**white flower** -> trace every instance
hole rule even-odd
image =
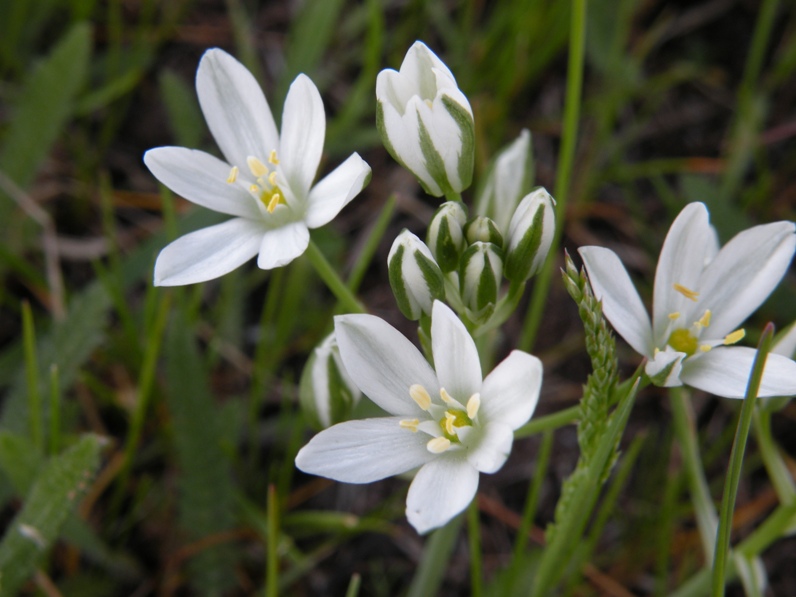
[[[474,151],[474,123],[472,110],[466,97],[459,89],[451,71],[426,45],[418,41],[410,47],[399,70],[383,69],[377,77],[376,87],[377,105],[377,127],[387,149],[393,157],[415,175],[429,194],[439,196],[453,192],[459,193],[470,185],[472,178]]]
[[[325,134],[325,114],[320,94],[310,79],[302,74],[292,83],[285,102],[280,136],[265,97],[253,76],[241,63],[220,49],[210,49],[201,59],[196,78],[197,93],[205,119],[226,161],[201,151],[178,147],[162,147],[149,150],[144,157],[145,164],[159,181],[176,193],[197,204],[235,217],[223,223],[205,228],[181,237],[162,250],[155,265],[155,284],[168,286],[189,284],[214,279],[231,271],[257,254],[259,268],[270,269],[287,264],[302,254],[309,244],[309,229],[327,224],[364,186],[370,177],[370,167],[355,153],[313,187],[322,152]]]
[[[393,416],[340,423],[319,433],[297,454],[296,465],[303,471],[350,483],[367,483],[420,468],[409,489],[406,512],[409,521],[420,534],[445,524],[471,502],[477,489],[479,472],[493,473],[503,465],[511,449],[514,431],[530,418],[537,403],[542,377],[542,366],[537,357],[515,350],[483,380],[476,346],[464,326],[447,306],[437,300],[432,311],[431,341],[436,372],[411,342],[383,320],[371,315],[344,315],[335,318],[335,332],[346,370],[365,395]]]
[[[770,294],[786,272],[796,247],[793,223],[784,221],[753,227],[738,234],[720,250],[706,207],[700,203],[692,203],[685,207],[671,226],[660,255],[655,276],[652,323],[624,267],[615,253],[601,247],[583,247],[579,251],[584,261],[596,297],[602,301],[604,313],[619,334],[638,352],[648,358],[646,372],[656,385],[675,386],[686,384],[720,396],[740,399],[744,396],[756,351],[751,348],[730,346],[744,337],[745,331],[737,328]],[[796,395],[796,362],[771,352],[767,360],[759,396]]]

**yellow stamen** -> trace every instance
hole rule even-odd
[[[456,402],[444,388],[440,388],[440,396],[443,401],[447,404],[455,404]]]
[[[425,104],[430,108],[433,108],[433,104],[431,100],[430,99],[426,99],[425,101],[424,99]]]
[[[409,389],[410,396],[422,410],[427,411],[430,407],[432,403],[430,395],[422,385],[418,384],[413,384]]]
[[[675,283],[673,286],[674,290],[680,293],[687,298],[691,300],[696,302],[698,299],[699,293],[688,288],[682,285]]]
[[[711,346],[707,344],[704,344],[700,346],[699,349],[701,352],[706,353],[712,350],[712,346]]]
[[[701,318],[696,322],[695,322],[697,326],[704,327],[708,327],[710,324],[712,314],[710,310],[706,310]]]
[[[668,318],[673,321],[677,320],[680,317],[681,313],[679,312],[673,312],[668,315]]]
[[[231,184],[236,182],[239,171],[239,169],[237,166],[233,166],[226,181],[227,183]]]
[[[446,412],[445,415],[445,423],[444,421],[445,430],[449,435],[453,435],[455,433],[454,424],[457,420],[456,416],[449,412]]]
[[[278,172],[274,171],[269,174],[268,179],[269,182],[272,186],[276,186],[276,181],[277,173]]]
[[[274,193],[271,198],[267,206],[268,213],[273,213],[276,208],[281,200],[281,195],[278,193]]]
[[[256,194],[259,194],[261,189],[257,185],[253,184],[249,187],[249,191]]]
[[[264,176],[269,173],[268,168],[257,158],[253,156],[247,156],[247,164],[251,172],[254,176],[258,178]]]
[[[444,437],[438,437],[430,440],[427,444],[427,449],[434,454],[438,454],[443,452],[450,448],[451,444],[451,441]]]
[[[745,329],[741,328],[725,336],[723,343],[725,345],[731,345],[736,343],[745,337]]]
[[[474,393],[470,398],[467,403],[466,408],[467,414],[470,419],[474,419],[476,416],[480,407],[481,402],[479,393]]]
[[[269,155],[268,161],[272,164],[277,166],[280,162],[278,158],[277,159],[277,154],[276,150],[272,150]]]
[[[408,419],[399,421],[399,426],[404,429],[407,429],[413,432],[418,432],[419,419]]]

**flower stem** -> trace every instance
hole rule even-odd
[[[471,586],[470,595],[473,597],[479,597],[483,596],[482,577],[481,536],[480,531],[480,521],[477,495],[471,503],[467,510],[468,528],[468,538],[470,558],[470,564]]]
[[[425,545],[420,563],[413,578],[407,597],[424,597],[437,594],[454,547],[463,519],[463,515],[458,515],[442,527],[433,532]]]
[[[319,276],[342,305],[348,312],[359,313],[365,313],[368,311],[350,290],[337,273],[314,242],[310,240],[306,253],[309,259]]]

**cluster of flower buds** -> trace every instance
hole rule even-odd
[[[554,200],[544,188],[536,188],[520,201],[503,230],[490,217],[478,216],[469,219],[464,205],[459,202],[446,202],[439,207],[429,225],[426,244],[406,229],[394,241],[388,259],[390,282],[400,308],[405,316],[413,320],[429,314],[435,298],[446,300],[475,324],[480,325],[489,320],[497,306],[504,277],[513,284],[520,285],[538,272],[548,253],[554,233]]]

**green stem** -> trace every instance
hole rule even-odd
[[[366,313],[367,311],[363,304],[355,296],[334,269],[314,242],[310,240],[306,253],[309,259],[319,276],[338,300],[348,312],[359,313]]]
[[[533,419],[521,427],[514,431],[515,440],[542,432],[555,430],[564,426],[577,423],[580,412],[580,407],[576,405],[551,414]]]
[[[277,493],[274,485],[269,485],[266,510],[267,510],[268,527],[267,540],[266,565],[265,597],[278,597],[279,591],[278,575],[279,569],[278,563],[279,525],[279,509]]]
[[[32,312],[28,301],[22,301],[22,321],[24,354],[28,403],[29,426],[32,440],[39,454],[44,454],[43,419],[39,381],[39,369],[36,351],[35,330]]]
[[[462,201],[461,193],[454,192],[450,192],[445,194],[446,201],[453,201],[457,202],[462,203],[463,199]]]
[[[467,510],[470,563],[471,585],[470,595],[473,597],[481,597],[483,594],[482,577],[482,559],[480,525],[480,520],[477,495],[471,503]]]
[[[532,477],[531,482],[514,546],[512,563],[518,563],[527,545],[528,535],[537,510],[539,498],[549,462],[552,450],[553,431],[548,429],[543,432],[542,441],[536,460],[536,469]]]
[[[742,468],[745,449],[752,422],[756,400],[762,379],[763,371],[768,354],[771,348],[774,330],[773,325],[769,323],[764,330],[758,348],[741,411],[731,454],[728,474],[726,478],[721,508],[713,567],[713,589],[712,593],[714,597],[723,597],[725,593],[725,573],[727,565],[727,558],[730,548],[730,538],[732,527],[732,520]]]
[[[560,245],[577,140],[583,79],[586,18],[587,0],[572,0],[572,8],[567,83],[562,140],[559,153],[558,168],[554,192],[556,203],[556,228],[550,251],[535,282],[528,313],[526,317],[518,349],[529,352],[533,347],[551,282],[556,247]]]
[[[418,567],[406,597],[425,597],[438,594],[439,590],[461,526],[463,516],[459,515],[432,533],[426,544]]]

